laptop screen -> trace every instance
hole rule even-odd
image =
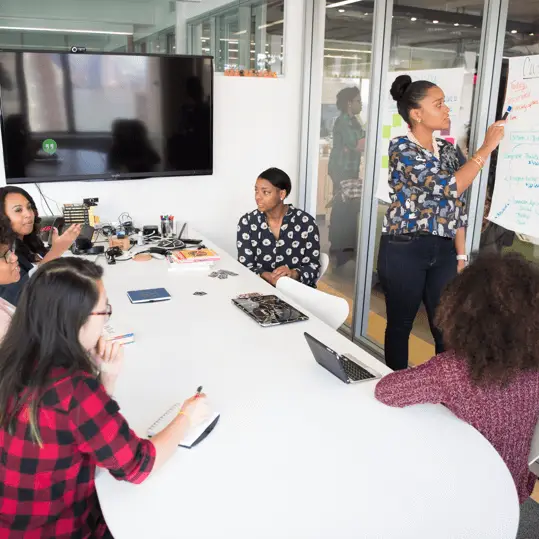
[[[334,351],[307,333],[303,333],[316,361],[323,367],[325,368],[344,382],[348,382],[348,377],[341,363],[339,355]]]

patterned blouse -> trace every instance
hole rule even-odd
[[[239,221],[237,232],[237,245],[239,262],[256,273],[271,272],[281,266],[286,265],[291,269],[298,270],[300,282],[309,286],[315,287],[318,279],[320,267],[320,240],[318,227],[313,217],[305,212],[290,205],[283,219],[280,231],[279,239],[276,239],[269,226],[264,213],[256,210],[246,214]]]
[[[437,138],[440,160],[431,153],[403,136],[392,140],[389,147],[389,179],[391,204],[384,218],[382,234],[403,234],[423,231],[435,235],[454,238],[457,230],[467,225],[467,215],[464,195],[458,197],[455,173],[459,167],[459,160],[454,146],[443,140]]]

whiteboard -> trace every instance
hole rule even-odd
[[[470,118],[461,114],[461,108],[463,108],[462,95],[466,87],[473,88],[473,73],[467,74],[465,68],[451,68],[447,69],[439,69],[390,72],[386,78],[390,86],[398,75],[409,75],[413,81],[426,80],[434,83],[444,91],[446,102],[450,110],[449,114],[451,122],[450,128],[443,132],[437,132],[436,136],[455,144],[465,137],[466,129],[464,118]],[[391,96],[388,89],[384,103],[382,135],[382,170],[379,176],[376,197],[383,201],[390,203],[390,189],[388,181],[389,165],[388,147],[391,139],[400,136],[405,136],[408,132],[408,127],[399,115],[396,103]]]
[[[510,104],[512,108],[505,132],[505,136],[499,148],[495,182],[489,220],[509,230],[532,236],[538,236],[539,226],[539,55],[511,58],[509,62],[509,70],[504,111]]]

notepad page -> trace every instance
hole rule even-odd
[[[198,439],[219,415],[218,413],[214,412],[210,414],[207,420],[193,428],[190,428],[180,443],[179,446],[190,448]],[[177,416],[181,408],[181,403],[177,403],[172,406],[159,418],[152,424],[148,430],[148,436],[150,437],[154,436],[169,425],[173,419]]]

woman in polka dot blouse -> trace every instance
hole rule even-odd
[[[318,227],[312,215],[283,202],[291,190],[291,182],[289,177],[282,169],[270,168],[260,174],[255,185],[255,197],[257,209],[244,215],[239,221],[237,235],[238,261],[274,286],[281,277],[285,276],[297,280],[306,285],[315,287],[318,279],[320,267],[320,240]]]

